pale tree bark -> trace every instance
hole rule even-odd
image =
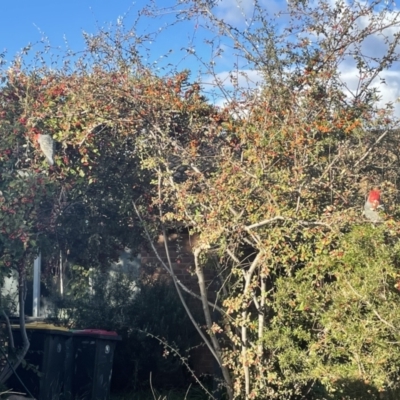
[[[250,370],[247,362],[248,344],[247,329],[247,325],[248,313],[246,304],[248,299],[246,299],[249,294],[250,287],[252,278],[261,258],[262,254],[263,253],[259,252],[251,264],[248,271],[244,274],[245,281],[245,285],[243,293],[243,299],[242,324],[241,329],[242,351],[242,362],[243,370],[245,381],[245,399],[248,400],[250,393]]]
[[[265,299],[266,293],[266,281],[264,275],[260,273],[260,300],[258,310],[258,337],[257,354],[259,365],[259,377],[260,381],[259,384],[260,388],[264,388],[264,374],[262,362],[263,358],[263,337],[265,321],[265,311],[266,313],[265,307],[266,297]]]
[[[228,396],[229,399],[233,399],[233,395],[232,384],[229,372],[225,366],[223,366],[222,361],[221,354],[216,351],[214,346],[207,337],[198,324],[193,315],[182,294],[182,290],[175,273],[173,270],[169,254],[169,251],[167,243],[167,237],[164,227],[163,230],[164,244],[167,257],[167,265],[163,260],[154,244],[149,232],[135,203],[133,202],[133,207],[137,216],[142,224],[147,239],[153,251],[157,258],[170,275],[180,300],[189,318],[205,344],[217,362],[223,374]],[[202,305],[205,298],[201,296]],[[208,299],[206,299],[208,307]],[[226,370],[224,374],[223,368]],[[200,298],[197,295],[196,298]]]
[[[199,262],[199,256],[201,252],[201,248],[196,248],[194,251],[195,269],[200,291],[202,303],[203,311],[209,335],[217,357],[217,361],[219,365],[224,379],[227,385],[227,389],[229,398],[233,398],[232,383],[229,371],[227,367],[223,364],[221,347],[217,338],[215,334],[212,329],[213,323],[209,306],[206,284],[205,285],[204,273],[203,269]]]

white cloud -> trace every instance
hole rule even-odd
[[[218,85],[223,85],[226,89],[231,89],[235,87],[243,88],[253,88],[262,82],[262,76],[260,72],[255,70],[247,69],[242,69],[240,70],[228,71],[224,71],[210,77],[203,81],[203,82],[207,84]]]
[[[379,76],[371,84],[371,88],[377,88],[381,98],[377,105],[384,108],[386,104],[393,103],[395,115],[400,118],[400,105],[397,101],[400,97],[400,71],[392,70],[381,71]],[[350,97],[354,96],[357,92],[360,80],[356,67],[347,65],[341,68],[341,76],[342,80],[346,85],[349,90],[347,94]]]
[[[234,25],[241,25],[245,21],[250,22],[253,14],[255,0],[220,0],[217,4],[215,10],[216,15],[221,18],[227,23]],[[266,13],[273,14],[286,7],[285,2],[278,0],[260,0],[259,5],[263,7]]]
[[[369,62],[371,67],[375,67],[373,58],[380,58],[384,56],[388,48],[387,40],[392,40],[399,31],[400,19],[396,9],[380,15],[376,12],[356,20],[356,29],[360,31],[374,24],[378,29],[367,37],[363,42],[359,44],[365,60]],[[220,69],[224,69],[215,76],[210,76],[205,79],[204,83],[211,85],[219,84],[229,92],[237,88],[244,90],[257,87],[262,81],[262,76],[260,72],[249,69],[242,63],[239,70],[234,72],[228,71],[230,61],[235,59],[232,50],[222,42],[220,46],[224,48],[217,61]],[[399,63],[382,72],[371,84],[372,87],[377,88],[381,97],[378,105],[382,107],[389,103],[393,103],[396,116],[400,118],[400,104],[396,102],[400,97],[400,70]],[[254,8],[254,0],[220,0],[214,9],[217,16],[223,19],[227,23],[243,27],[246,21],[250,21]],[[345,59],[339,67],[342,81],[349,89],[348,95],[355,94],[360,81],[359,73],[354,60],[350,57]],[[267,14],[285,7],[285,2],[281,0],[261,0]],[[225,104],[225,100],[217,100],[217,104]],[[329,0],[332,6],[337,3],[337,0]],[[280,26],[284,26],[283,20]],[[331,34],[337,34],[336,30]]]

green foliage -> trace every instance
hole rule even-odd
[[[306,268],[296,271],[293,275],[278,279],[276,283],[272,312],[271,325],[263,339],[266,348],[277,353],[283,379],[291,385],[301,380],[305,383],[313,379],[338,398],[351,394],[357,398],[379,398],[378,393],[385,390],[388,397],[396,384],[400,359],[397,351],[392,351],[398,340],[398,333],[396,327],[400,321],[397,311],[400,295],[397,285],[399,274],[399,253],[400,249],[398,239],[390,236],[384,228],[364,225],[355,227],[340,239],[339,250],[332,250],[329,254],[317,256]],[[393,396],[398,392],[396,387]]]

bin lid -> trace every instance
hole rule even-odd
[[[70,334],[70,333],[69,329],[64,327],[58,326],[40,321],[36,321],[34,322],[28,322],[25,326],[27,330],[44,331],[47,333],[60,334]],[[13,329],[19,329],[21,325],[17,324],[12,324],[11,327]]]
[[[80,330],[71,330],[71,331],[73,335],[82,336],[88,336],[112,340],[121,340],[121,337],[114,331],[110,331],[98,329],[84,329]]]

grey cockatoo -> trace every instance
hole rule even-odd
[[[36,134],[36,139],[39,145],[41,150],[45,156],[47,161],[50,165],[54,165],[53,155],[54,157],[54,144],[53,140],[51,136],[47,134]]]

